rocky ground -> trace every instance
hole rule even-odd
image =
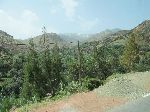
[[[150,90],[149,81],[150,83],[150,72],[146,72],[142,73],[143,72],[139,73],[141,72],[137,73],[127,74],[121,76],[120,74],[119,77],[114,78],[108,82],[103,86],[102,86],[95,90],[95,93],[96,91],[97,95],[102,96],[114,96],[128,98],[126,99],[133,100],[139,98],[148,93]]]

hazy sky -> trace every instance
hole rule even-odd
[[[94,33],[99,32],[106,29],[120,28],[123,29],[129,29],[134,27],[143,21],[147,19],[150,19],[150,0],[0,0],[0,30],[3,30],[14,36],[16,38],[26,38],[37,35],[37,34],[41,34],[42,30],[42,26],[46,26],[47,30],[47,32],[66,33]]]

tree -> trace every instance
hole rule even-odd
[[[111,75],[111,70],[110,69],[111,67],[109,63],[108,62],[108,58],[107,60],[108,56],[107,57],[108,53],[108,50],[109,52],[108,46],[102,45],[104,46],[99,47],[95,46],[94,49],[94,54],[95,66],[97,74],[99,79],[104,80],[110,75]]]
[[[26,62],[24,65],[23,70],[24,75],[23,80],[23,84],[21,96],[27,99],[29,99],[35,96],[37,97],[41,97],[40,84],[41,79],[40,74],[39,64],[38,59],[38,54],[34,47],[34,45],[33,40],[30,40],[30,46],[29,51],[27,55]]]
[[[52,66],[51,73],[52,77],[48,80],[51,81],[51,87],[52,85],[51,92],[52,90],[52,95],[56,95],[54,94],[59,90],[60,84],[61,83],[63,82],[63,75],[62,77],[63,73],[62,75],[63,69],[63,65],[60,53],[60,50],[58,46],[57,45],[56,43],[52,50]]]
[[[128,39],[127,40],[124,50],[123,54],[121,58],[121,63],[128,71],[132,71],[134,66],[134,63],[137,62],[138,62],[138,56],[139,50],[137,42],[137,35],[133,33],[131,34],[130,34]]]
[[[3,89],[2,93],[7,96],[8,95],[15,94],[17,97],[20,93],[20,88],[22,85],[23,68],[24,59],[24,55],[20,54],[13,56],[13,61],[11,67],[11,68],[6,75],[7,78],[6,79],[4,82]]]

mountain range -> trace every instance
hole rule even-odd
[[[99,33],[93,34],[85,34],[69,33],[63,34],[51,33],[47,33],[40,35],[37,36],[32,39],[37,47],[44,45],[45,43],[48,44],[54,44],[56,43],[59,47],[68,46],[72,46],[77,45],[77,43],[78,39],[81,43],[89,42],[88,43],[97,41],[101,42],[117,44],[124,44],[126,39],[129,35],[130,33],[134,33],[139,35],[140,36],[139,38],[142,44],[146,44],[149,45],[150,41],[150,20],[146,20],[134,28],[130,30],[124,30],[118,29],[106,30]],[[29,40],[31,39],[21,40],[17,40],[13,38],[14,37],[1,30],[0,31],[0,46],[2,46],[2,44],[8,47],[8,48],[12,47],[10,45],[14,46],[16,44],[26,44],[26,47],[29,43]],[[49,45],[52,46],[54,45]]]

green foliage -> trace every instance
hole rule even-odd
[[[30,50],[27,56],[26,61],[23,68],[23,72],[24,74],[23,79],[23,83],[21,95],[23,98],[30,99],[35,96],[35,97],[39,98],[41,96],[40,91],[40,84],[39,86],[41,78],[40,77],[40,72],[38,60],[38,55],[36,50],[35,50],[33,41],[31,39],[30,43],[31,47],[30,46]]]
[[[14,97],[3,97],[0,101],[0,112],[9,112],[9,111],[12,107],[14,105],[15,99]]]
[[[137,45],[136,35],[130,35],[128,40],[126,46],[120,45],[107,44],[103,45],[99,44],[99,42],[87,43],[80,45],[77,47],[70,48],[63,47],[65,48],[59,48],[56,43],[50,50],[48,42],[44,47],[39,49],[35,45],[31,39],[28,52],[23,54],[8,55],[0,58],[0,67],[7,65],[10,65],[6,69],[0,68],[0,92],[2,97],[1,104],[1,108],[3,105],[4,112],[8,110],[15,105],[17,107],[26,104],[40,101],[47,96],[53,99],[58,99],[64,96],[79,92],[92,90],[96,88],[105,83],[106,78],[113,74],[120,73],[124,73],[131,70],[134,71],[145,71],[150,70],[150,58],[149,46],[145,45]],[[119,60],[121,56],[121,61]]]
[[[140,55],[139,63],[136,63],[134,67],[134,70],[137,71],[141,72],[148,71],[150,70],[150,52],[148,51],[149,52],[144,52],[144,53]]]
[[[60,86],[60,82],[64,81],[63,80],[62,73],[62,65],[61,58],[59,53],[59,49],[57,45],[51,51],[48,49],[47,48],[43,51],[39,53],[34,49],[34,45],[32,44],[31,43],[32,48],[28,54],[26,63],[24,65],[24,80],[22,89],[22,93],[21,95],[23,98],[30,99],[33,97],[41,98],[45,96],[46,96],[47,93],[50,93],[53,97],[57,91],[59,91]]]
[[[12,66],[13,66],[5,75],[5,80],[3,81],[1,93],[6,96],[8,96],[12,94],[14,94],[19,95],[20,93],[20,88],[22,84],[22,68],[24,60],[24,56],[22,54],[18,54],[18,55],[13,56],[12,62]]]
[[[18,98],[13,95],[9,95],[11,96],[6,96],[8,97],[4,96],[2,97],[1,95],[0,100],[0,112],[10,112],[10,110],[13,110],[17,108],[25,105],[26,104],[30,104],[37,103],[37,99],[34,97],[32,97],[32,99],[30,101],[24,98]]]
[[[139,52],[139,50],[137,42],[137,35],[135,34],[131,34],[127,41],[126,45],[125,46],[123,54],[121,58],[121,62],[123,66],[124,65],[127,70],[132,71],[134,66],[134,63],[138,62],[139,57],[138,59],[139,54],[138,56]]]
[[[103,80],[102,80],[95,78],[91,78],[85,77],[87,78],[82,79],[82,85],[84,89],[82,90],[87,90],[91,91],[96,88],[97,88],[102,85],[103,85]]]

